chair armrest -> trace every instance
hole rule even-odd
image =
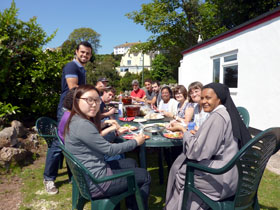
[[[116,174],[109,176],[104,177],[102,178],[96,179],[96,183],[101,183],[112,180],[117,179],[123,177],[127,177],[134,176],[134,172],[132,171],[127,171],[125,172],[121,172],[123,173]]]
[[[232,160],[223,167],[221,168],[212,168],[196,163],[192,163],[194,162],[187,161],[187,168],[191,169],[192,168],[196,170],[197,170],[213,174],[222,174],[230,170],[235,164],[235,162],[233,158]]]

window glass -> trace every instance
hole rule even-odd
[[[227,62],[237,60],[237,54],[233,54],[235,55],[232,55],[224,57],[224,62]]]
[[[213,82],[219,83],[220,81],[219,79],[220,75],[220,58],[216,58],[218,59],[214,59],[213,62]]]
[[[131,65],[131,60],[127,60],[127,65]]]
[[[233,66],[228,66],[224,67],[224,73],[223,77],[224,79],[223,84],[227,85],[230,88],[237,88],[238,80],[238,65],[231,65]]]

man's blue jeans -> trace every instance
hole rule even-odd
[[[56,179],[58,172],[60,160],[61,160],[62,152],[60,148],[58,146],[60,143],[58,139],[55,139],[52,143],[51,147],[48,149],[45,166],[44,175],[44,179],[47,181],[53,181]]]
[[[56,178],[58,173],[59,165],[60,161],[62,157],[62,152],[61,150],[58,146],[60,143],[58,139],[55,139],[52,143],[50,148],[48,148],[48,149],[45,166],[44,175],[44,179],[47,181],[55,181]],[[62,109],[58,109],[57,114],[57,123],[59,124],[64,112],[65,112],[65,108],[60,108]]]

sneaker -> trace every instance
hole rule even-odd
[[[58,193],[58,190],[55,186],[54,181],[50,181],[44,180],[43,182],[46,190],[48,194],[53,195]]]

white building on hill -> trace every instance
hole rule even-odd
[[[183,51],[183,56],[179,70],[179,83],[187,86],[194,81],[199,81],[205,84],[212,82],[218,82],[223,83],[229,86],[232,98],[237,106],[242,106],[248,109],[250,116],[250,127],[256,128],[262,130],[271,127],[280,126],[280,117],[277,106],[280,101],[280,8],[273,10],[217,36],[196,45]]]

